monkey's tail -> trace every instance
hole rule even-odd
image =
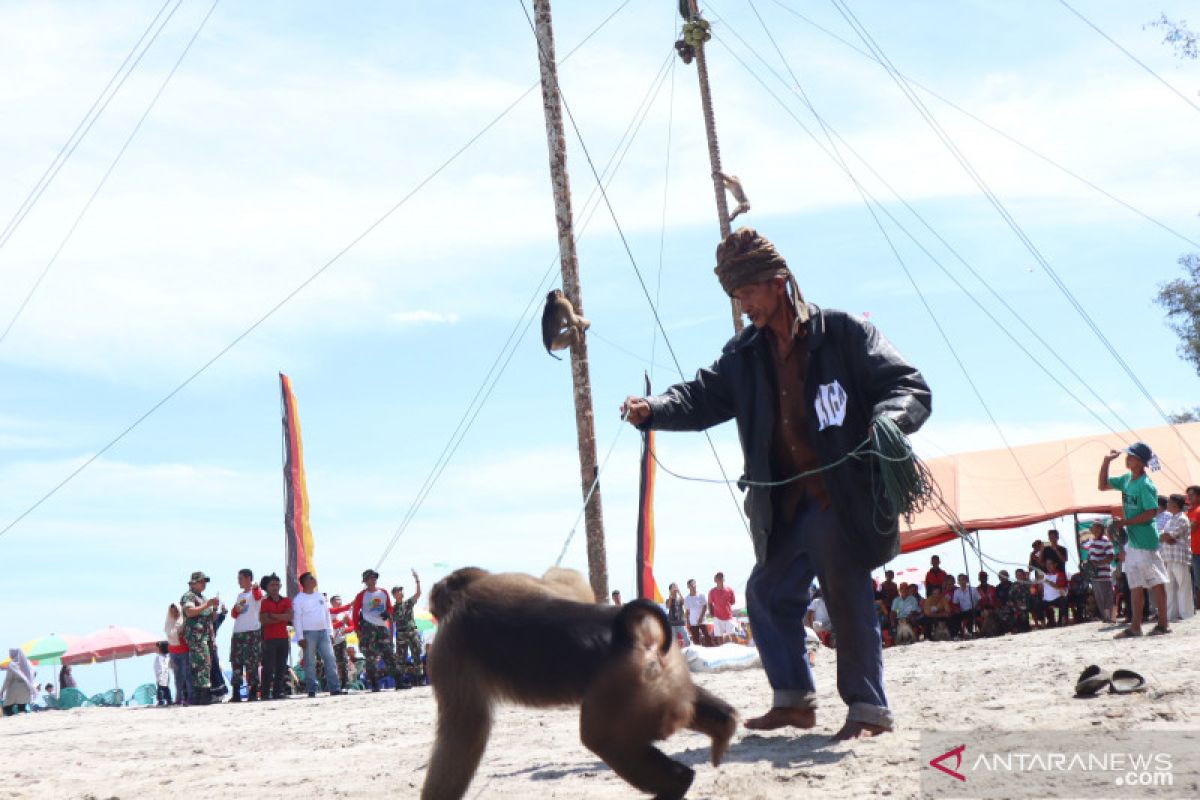
[[[557,360],[562,360],[561,357],[556,356],[548,347],[546,351],[548,355]]]
[[[662,637],[658,648],[663,656],[669,652],[674,636],[668,617],[657,604],[643,599],[636,599],[624,604],[613,623],[613,644],[618,647],[633,647],[639,639],[638,634],[641,622],[649,617],[661,627]]]

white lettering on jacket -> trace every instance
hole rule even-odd
[[[847,394],[837,380],[829,384],[823,384],[819,386],[814,403],[819,422],[819,431],[831,426],[840,426],[844,423],[847,405]]]

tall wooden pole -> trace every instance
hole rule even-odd
[[[584,313],[575,242],[561,103],[557,77],[550,5],[550,0],[534,0],[535,26],[538,45],[542,93],[549,153],[550,170],[559,243],[563,291],[580,315]],[[583,497],[586,503],[585,522],[590,583],[598,602],[608,598],[607,562],[594,428],[594,417],[585,337],[577,337],[571,348],[571,361]]]
[[[731,227],[726,192],[723,180],[719,146],[718,141],[707,66],[704,42],[699,42],[694,48],[710,162],[714,187],[720,232],[722,241],[731,234]],[[740,332],[743,327],[740,305],[736,299],[731,299],[734,333]],[[696,0],[687,0],[690,11],[689,21],[701,19]]]

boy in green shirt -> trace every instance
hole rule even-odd
[[[1146,474],[1146,467],[1156,460],[1149,446],[1138,441],[1124,451],[1128,473],[1113,478],[1109,477],[1109,465],[1123,453],[1113,450],[1105,457],[1100,468],[1098,487],[1101,491],[1112,489],[1122,491],[1122,511],[1120,515],[1114,514],[1114,520],[1126,529],[1128,536],[1126,544],[1119,555],[1131,592],[1131,624],[1113,638],[1119,639],[1138,637],[1142,635],[1141,626],[1145,602],[1142,589],[1153,592],[1156,606],[1160,610],[1166,608],[1166,585],[1169,580],[1166,568],[1158,551],[1159,539],[1153,522],[1158,512],[1157,489]],[[1160,613],[1158,622],[1149,635],[1163,635],[1171,632],[1164,614]]]

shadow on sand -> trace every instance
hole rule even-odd
[[[766,762],[777,768],[797,768],[833,764],[845,758],[849,751],[829,749],[834,742],[826,734],[807,734],[796,737],[770,736],[750,734],[735,742],[725,756],[722,763],[753,763]],[[608,766],[598,760],[592,763],[569,766],[536,765],[506,773],[494,773],[492,778],[506,778],[526,776],[532,780],[553,780],[608,771]],[[700,747],[669,754],[672,759],[694,768],[710,763],[711,752],[708,747]]]

